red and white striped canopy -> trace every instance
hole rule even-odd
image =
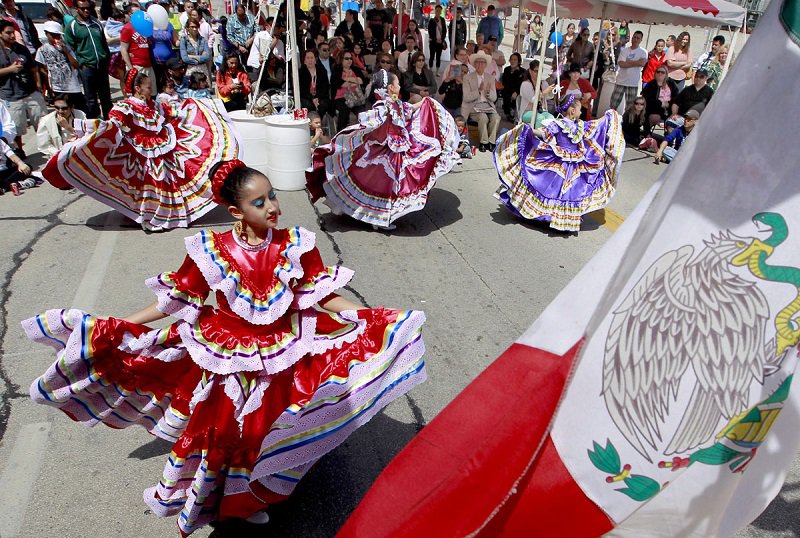
[[[556,0],[556,13],[559,17],[572,19],[589,18],[601,19],[605,5],[605,18],[615,20],[625,20],[647,24],[670,24],[692,26],[742,26],[746,15],[746,10],[742,7],[724,0]],[[499,8],[520,6],[534,12],[544,13],[549,0],[481,0],[475,3],[484,6],[491,3]]]

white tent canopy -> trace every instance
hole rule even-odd
[[[671,3],[664,0],[556,0],[557,13],[560,18],[577,19],[583,18],[625,20],[647,24],[669,24],[689,26],[709,26],[713,27],[726,25],[741,27],[744,23],[746,11],[743,7],[724,0],[671,0]],[[476,3],[483,5],[492,4],[498,7],[522,7],[529,10],[544,13],[548,0],[482,0]]]

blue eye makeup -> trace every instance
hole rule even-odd
[[[271,190],[268,194],[268,198],[271,200],[275,200],[277,197],[276,192],[273,190]]]
[[[252,205],[258,208],[260,208],[264,206],[264,201],[261,199],[257,199],[252,202]]]

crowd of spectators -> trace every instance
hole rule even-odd
[[[550,67],[541,81],[537,118],[552,116],[555,90],[577,94],[582,102],[584,120],[602,114],[598,98],[604,85],[613,84],[609,105],[616,109],[624,103],[624,130],[629,144],[658,150],[665,139],[670,149],[683,141],[677,134],[667,138],[667,129],[684,137],[693,129],[686,113],[701,114],[719,84],[728,53],[723,36],[715,36],[711,49],[695,56],[688,32],[656,40],[652,51],[642,49],[642,31],[630,32],[627,23],[608,23],[598,32],[590,32],[588,20],[567,24],[561,45],[554,48],[547,38],[556,27],[555,22],[547,33],[539,13],[522,18],[522,38],[507,59],[499,47],[504,37],[504,21],[490,4],[478,23],[472,40],[462,9],[426,3],[410,14],[402,2],[372,0],[361,23],[358,11],[347,11],[337,25],[335,12],[314,0],[307,13],[294,4],[300,50],[299,91],[301,102],[319,121],[318,141],[355,122],[357,114],[375,101],[368,85],[372,71],[383,68],[399,77],[402,98],[413,103],[427,97],[437,98],[452,115],[478,128],[473,145],[480,151],[492,151],[502,115],[509,121],[530,120],[539,68],[533,57],[547,47]],[[281,4],[276,17],[265,17],[256,4],[238,3],[231,15],[213,19],[208,0],[157,0],[169,13],[169,26],[146,38],[135,31],[129,19],[142,7],[138,0],[126,0],[121,10],[112,6],[99,18],[93,0],[76,0],[65,25],[64,15],[52,8],[41,43],[33,23],[12,0],[4,0],[0,21],[0,96],[14,129],[4,129],[3,137],[22,160],[26,157],[20,140],[29,125],[39,132],[40,150],[51,155],[73,133],[64,125],[68,117],[106,118],[112,105],[109,78],[121,79],[128,68],[148,72],[154,94],[166,99],[218,97],[229,111],[245,108],[252,94],[284,92],[291,82],[286,63],[286,3]],[[455,44],[450,62],[442,63],[442,54]],[[671,151],[658,151],[658,158],[670,160]],[[56,109],[48,115],[48,104]]]

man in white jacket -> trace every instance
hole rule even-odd
[[[48,158],[56,154],[63,146],[67,142],[75,136],[74,121],[87,119],[82,111],[75,109],[65,96],[59,94],[54,101],[55,111],[48,114],[41,119],[37,131],[37,142],[39,151]]]

